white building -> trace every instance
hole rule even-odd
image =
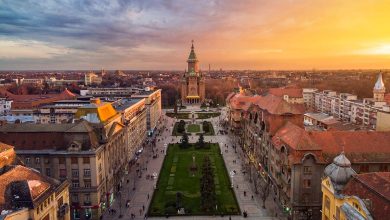
[[[332,116],[343,121],[351,122],[375,130],[377,122],[377,115],[379,111],[385,114],[390,114],[389,108],[384,99],[385,89],[381,73],[378,78],[373,90],[373,98],[364,98],[363,100],[359,100],[356,95],[345,93],[338,93],[332,90],[316,91],[312,89],[304,89],[304,97],[306,106],[312,106],[314,102],[314,111],[324,113]]]
[[[1,116],[8,115],[10,113],[11,107],[13,101],[6,98],[0,98],[0,114]]]

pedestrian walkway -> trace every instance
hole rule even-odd
[[[157,178],[151,178],[147,179],[146,176],[155,173],[159,174],[162,167],[164,156],[165,145],[174,142],[179,142],[181,138],[180,136],[177,137],[171,136],[173,127],[176,119],[168,117],[163,117],[163,123],[160,125],[161,131],[159,135],[155,137],[156,143],[156,147],[145,147],[144,151],[141,156],[140,161],[144,161],[145,165],[142,173],[141,178],[137,177],[135,182],[135,190],[133,190],[134,184],[130,181],[124,185],[121,191],[122,198],[115,201],[112,208],[116,210],[116,215],[110,215],[107,211],[102,219],[144,219],[153,193]],[[217,135],[215,136],[205,136],[205,142],[219,142],[223,153],[222,153],[228,172],[237,171],[233,178],[234,189],[241,211],[246,211],[249,217],[237,216],[208,216],[186,216],[168,217],[171,219],[201,220],[216,219],[263,219],[265,220],[278,218],[272,218],[270,210],[262,208],[260,197],[255,195],[250,185],[243,172],[243,168],[239,158],[239,153],[234,152],[232,141],[228,135]],[[219,117],[205,120],[212,122],[216,134],[219,129]],[[198,141],[198,136],[191,135],[189,139],[190,143],[194,143]],[[132,179],[136,174],[134,169],[133,172],[127,175],[126,179]],[[156,159],[152,158],[152,150],[160,155]],[[150,219],[161,220],[167,218],[163,217],[150,217]],[[265,207],[271,207],[268,200]],[[128,201],[129,206],[125,207]],[[225,143],[229,147],[225,148]],[[122,214],[122,218],[118,217]],[[131,218],[133,213],[134,218]],[[254,197],[252,200],[252,194]]]

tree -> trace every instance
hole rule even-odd
[[[203,210],[207,212],[211,212],[215,210],[216,202],[216,197],[214,179],[213,170],[209,156],[205,156],[204,159],[202,166],[202,176],[200,180],[201,201],[201,206]]]
[[[265,208],[265,201],[267,198],[270,192],[270,181],[266,181],[264,185],[261,189],[261,197],[263,204],[262,206],[264,210]]]
[[[177,131],[178,133],[182,133],[185,132],[185,121],[184,120],[180,120],[179,125],[178,123]]]
[[[204,148],[205,147],[204,136],[203,134],[200,134],[197,144],[199,148]]]
[[[184,132],[182,136],[180,146],[182,148],[184,148],[188,147],[189,140],[188,136],[186,132]]]

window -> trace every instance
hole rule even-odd
[[[90,158],[88,157],[84,157],[83,160],[84,165],[85,164],[89,164],[90,162]]]
[[[30,159],[31,158],[27,157],[25,159],[26,164],[29,164],[30,163]]]
[[[71,159],[71,163],[74,164],[78,164],[78,158],[76,157],[72,157]]]
[[[79,176],[79,170],[77,169],[72,169],[72,177],[74,178],[78,178]]]
[[[92,201],[90,199],[90,194],[84,194],[84,202],[90,203],[88,202]]]
[[[79,201],[78,196],[78,194],[72,194],[71,198],[71,202],[73,203],[77,203]]]
[[[388,168],[387,164],[380,164],[379,171],[384,172],[388,172]]]
[[[45,163],[46,164],[50,164],[50,160],[47,158],[46,157],[44,161]]]
[[[59,164],[65,164],[65,159],[66,158],[63,157],[59,158]]]
[[[339,220],[340,218],[340,208],[338,207],[336,207],[336,220]]]
[[[328,196],[325,196],[325,208],[329,210],[330,208],[330,200]]]
[[[311,174],[312,172],[311,168],[313,167],[309,166],[304,166],[303,168],[304,174]]]
[[[91,176],[90,169],[84,169],[84,177],[90,177]]]
[[[363,172],[369,172],[369,166],[367,164],[364,164],[360,165],[360,170],[361,174]]]
[[[303,184],[304,188],[310,188],[311,186],[311,180],[309,179],[304,179]]]
[[[84,187],[87,188],[91,188],[91,181],[89,180],[85,180],[84,183]]]
[[[78,188],[79,186],[79,180],[72,180],[72,187]]]
[[[67,176],[67,174],[66,169],[60,169],[60,178],[66,178]]]
[[[40,164],[40,158],[38,157],[35,158],[35,163],[38,164]]]
[[[51,176],[51,172],[50,168],[46,168],[46,175],[50,177]]]

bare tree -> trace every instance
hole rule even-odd
[[[265,206],[265,202],[270,192],[270,182],[267,180],[261,188],[261,197],[263,204],[262,208],[263,206],[263,209],[267,208]]]

